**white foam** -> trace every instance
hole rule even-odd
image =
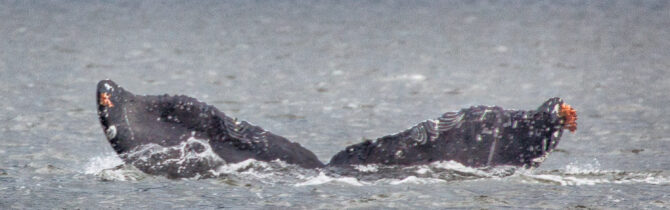
[[[359,171],[362,172],[377,172],[379,169],[379,165],[373,164],[369,164],[367,165],[355,165],[354,168]]]
[[[634,172],[615,170],[607,170],[601,169],[600,163],[597,159],[593,159],[590,163],[585,163],[573,162],[565,166],[564,170],[557,173],[552,171],[550,172],[535,172],[528,170],[519,170],[516,175],[522,179],[522,182],[551,183],[559,185],[578,185],[615,184],[631,184],[635,183],[656,184],[666,184],[670,183],[670,177],[664,176],[659,172]]]
[[[245,177],[251,177],[263,179],[268,178],[273,175],[272,171],[272,167],[266,162],[260,161],[253,159],[248,159],[242,162],[225,164],[212,171],[212,173],[218,176],[222,174],[231,174],[242,175]]]
[[[431,171],[430,168],[429,168],[425,166],[420,166],[415,172],[415,173],[420,174],[426,174],[427,172]]]
[[[87,174],[99,174],[102,170],[107,169],[113,168],[123,164],[123,160],[122,160],[115,154],[107,154],[109,155],[100,156],[91,158],[84,169],[84,173]]]
[[[336,182],[343,183],[355,186],[358,186],[369,185],[369,183],[362,182],[357,179],[353,177],[338,177],[338,178],[327,176],[324,172],[320,172],[319,175],[312,177],[307,178],[307,181],[295,184],[295,186],[302,186],[319,185],[332,182]]]
[[[139,180],[145,177],[147,175],[145,174],[139,170],[131,166],[127,165],[122,165],[123,167],[102,170],[100,173],[96,174],[100,179],[107,181],[130,181]]]
[[[189,137],[186,141],[174,146],[168,147],[164,147],[157,144],[148,144],[131,151],[128,155],[128,157],[136,157],[140,160],[147,161],[147,158],[154,154],[158,154],[163,153],[167,154],[171,151],[178,151],[179,156],[177,157],[167,159],[160,161],[166,163],[173,163],[182,164],[187,161],[196,161],[219,162],[225,162],[213,150],[208,142],[209,140],[198,139],[194,137]],[[202,146],[204,148],[201,152],[191,150],[191,148],[196,145]]]
[[[404,167],[379,165],[375,164],[353,166],[356,171],[365,173],[372,173],[373,179],[376,173],[386,173],[385,171],[395,169],[407,172],[405,175],[369,181],[365,178],[348,176],[328,175],[324,172],[319,170],[307,170],[280,160],[276,160],[268,162],[251,159],[237,163],[225,164],[211,149],[205,140],[198,139],[191,137],[184,143],[171,147],[162,147],[158,145],[148,145],[135,152],[140,157],[149,157],[148,153],[178,151],[176,158],[165,160],[160,163],[182,164],[185,160],[212,161],[222,161],[218,167],[209,171],[212,175],[232,175],[245,179],[249,179],[266,183],[275,183],[279,180],[287,181],[297,187],[319,185],[330,183],[340,183],[355,186],[381,185],[426,184],[444,183],[453,180],[459,181],[484,179],[498,179],[502,181],[570,186],[609,184],[646,184],[663,185],[670,184],[670,176],[662,171],[652,171],[636,172],[602,169],[597,159],[584,163],[572,162],[560,170],[542,171],[527,169],[518,169],[514,167],[512,172],[505,167],[486,169],[471,168],[454,161],[444,161],[436,162],[426,165]],[[130,165],[124,165],[123,161],[115,154],[107,154],[91,158],[83,169],[83,173],[95,175],[104,180],[123,181],[142,179],[146,175]],[[188,144],[202,144],[203,147],[196,152],[189,148]]]
[[[444,169],[466,173],[478,176],[483,176],[487,177],[492,175],[491,174],[476,168],[468,167],[458,162],[449,160],[451,161],[440,161],[429,164],[429,167],[434,168],[440,169]]]
[[[84,169],[84,173],[94,175],[103,180],[110,181],[125,181],[138,180],[143,178],[145,174],[132,166],[124,165],[123,161],[115,154],[107,154],[109,155],[100,156],[91,158]]]
[[[426,76],[425,76],[421,74],[401,74],[403,75],[398,75],[390,77],[383,79],[385,81],[409,81],[418,82],[426,80]]]
[[[253,159],[248,159],[242,162],[226,164],[218,168],[217,171],[222,173],[229,174],[245,171],[257,166],[264,167],[269,167],[267,163],[265,162],[258,161]]]
[[[591,163],[581,164],[578,162],[572,162],[565,166],[565,173],[568,174],[581,174],[596,173],[601,171],[601,167],[599,162],[598,160],[594,158]]]
[[[190,137],[186,142],[179,145],[179,148],[181,151],[182,156],[180,158],[180,163],[183,163],[187,159],[206,159],[210,161],[219,161],[224,162],[213,150],[211,146],[207,140],[203,140],[194,138],[195,137]],[[187,146],[192,144],[198,144],[204,147],[204,151],[200,152],[200,153],[187,150]]]
[[[421,178],[414,176],[410,176],[400,180],[391,180],[389,184],[393,185],[406,184],[425,184],[442,183],[446,182],[445,180],[433,178]]]
[[[580,178],[573,176],[566,176],[547,174],[529,174],[523,176],[527,177],[531,180],[548,183],[554,183],[558,185],[593,185],[603,183],[608,183],[608,181],[604,179],[596,179]]]

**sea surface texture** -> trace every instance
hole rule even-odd
[[[0,209],[54,209],[283,208],[311,209],[370,208],[427,209],[458,208],[670,208],[670,4],[666,1],[448,1],[108,1],[9,1],[0,1],[0,205]],[[558,96],[579,111],[579,129],[574,133],[565,132],[558,146],[540,167],[532,170],[508,168],[477,169],[450,162],[400,168],[372,165],[356,166],[356,171],[336,175],[327,171],[302,169],[279,161],[269,162],[247,161],[218,168],[219,179],[173,179],[148,175],[122,163],[106,140],[96,113],[95,85],[101,79],[111,79],[136,94],[185,94],[217,107],[225,113],[297,142],[314,152],[324,162],[346,146],[398,132],[443,113],[477,105],[496,105],[509,109],[535,109],[548,98]]]

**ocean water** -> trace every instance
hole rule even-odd
[[[292,209],[387,208],[514,208],[625,208],[670,208],[670,92],[670,6],[667,1],[608,1],[514,2],[348,1],[328,2],[306,1],[157,2],[113,1],[1,1],[0,6],[0,152],[0,209],[193,208],[288,208]],[[337,175],[324,171],[303,169],[280,162],[247,161],[219,168],[220,178],[175,180],[147,175],[121,162],[105,139],[96,115],[95,86],[99,80],[109,78],[136,94],[182,94],[195,97],[232,116],[245,120],[305,146],[325,162],[347,145],[395,133],[441,113],[480,104],[497,105],[511,109],[534,109],[549,97],[559,96],[579,111],[579,129],[574,133],[565,133],[557,148],[540,167],[532,170],[508,168],[474,169],[452,162],[439,162],[424,166],[393,168],[372,165],[356,167],[356,173]]]

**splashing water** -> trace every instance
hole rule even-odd
[[[94,175],[98,174],[104,170],[107,169],[113,168],[123,164],[123,161],[115,154],[105,154],[107,155],[99,156],[91,158],[84,169],[84,173]]]
[[[587,163],[573,162],[565,166],[563,170],[539,171],[522,170],[509,179],[520,179],[521,182],[528,183],[540,183],[560,185],[578,185],[615,184],[632,184],[636,183],[657,184],[666,184],[670,183],[670,176],[660,171],[653,171],[637,172],[614,170],[608,170],[602,169],[598,160],[594,158],[591,162]]]

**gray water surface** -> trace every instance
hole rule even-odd
[[[617,1],[495,2],[353,1],[319,2],[313,1],[229,2],[207,1],[164,2],[106,1],[1,1],[0,6],[0,196],[0,209],[103,208],[346,208],[590,208],[670,208],[670,66],[670,6],[667,1]],[[579,111],[579,127],[576,133],[565,133],[558,147],[542,166],[534,170],[521,170],[507,176],[446,163],[411,170],[436,175],[427,177],[406,176],[370,180],[363,177],[333,177],[312,171],[273,168],[254,161],[228,168],[229,175],[218,179],[174,180],[146,175],[131,168],[114,169],[120,162],[107,142],[96,117],[95,84],[108,77],[136,94],[187,94],[215,106],[227,114],[253,123],[307,147],[324,162],[347,145],[397,132],[442,113],[480,104],[497,105],[511,109],[534,109],[549,97],[560,96]],[[448,177],[436,171],[443,168],[462,177]]]

